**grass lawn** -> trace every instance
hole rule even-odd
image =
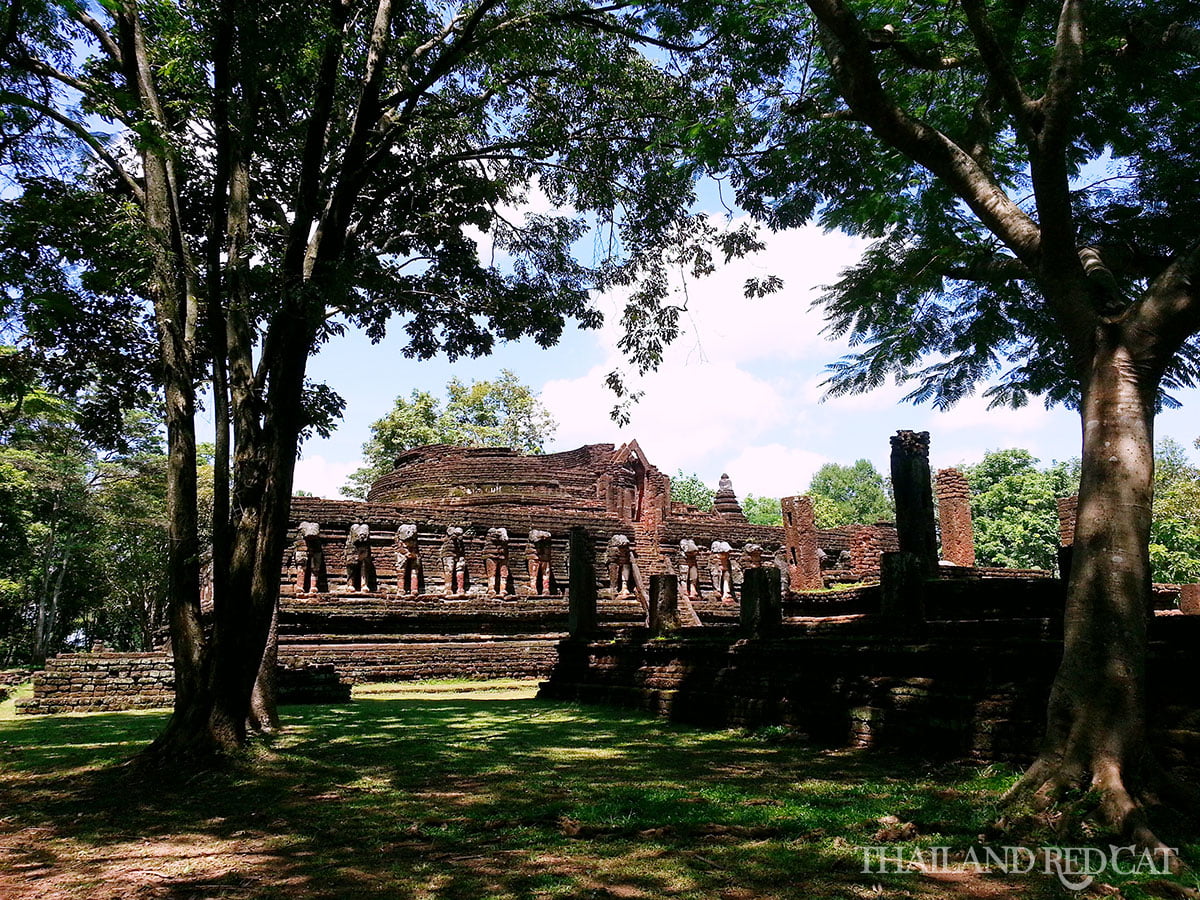
[[[847,752],[821,751],[762,735],[697,730],[628,711],[538,702],[531,682],[431,683],[363,688],[349,705],[284,708],[285,730],[267,751],[235,770],[166,784],[152,784],[115,765],[155,735],[165,721],[162,712],[13,718],[0,708],[0,898],[462,898],[863,898],[1068,897],[1048,876],[864,875],[861,845],[970,847],[993,812],[989,804],[1014,776],[1010,770],[926,767],[918,763]],[[916,834],[878,835],[886,815],[913,825]]]

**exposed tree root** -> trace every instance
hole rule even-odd
[[[224,769],[245,755],[246,745],[244,738],[232,729],[217,727],[206,717],[199,721],[181,717],[176,713],[156,740],[132,758],[128,764],[137,770],[168,775],[175,771],[185,778],[200,772]]]
[[[1000,833],[1027,839],[1080,840],[1088,843],[1104,837],[1135,845],[1139,851],[1149,851],[1178,871],[1184,864],[1150,824],[1151,815],[1200,811],[1200,791],[1166,772],[1158,763],[1148,759],[1131,769],[1110,759],[1097,760],[1089,767],[1044,753],[1001,799],[1001,815],[993,827]],[[1165,802],[1186,798],[1184,803]]]

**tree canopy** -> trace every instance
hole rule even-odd
[[[1083,429],[1079,510],[1067,601],[1064,657],[1053,690],[1044,750],[1009,799],[1048,805],[1076,789],[1096,802],[1070,804],[1065,822],[1091,817],[1147,846],[1162,846],[1147,823],[1143,798],[1154,796],[1148,759],[1144,678],[1148,627],[1154,414],[1176,388],[1195,385],[1200,370],[1200,176],[1197,142],[1200,9],[1192,2],[1155,3],[934,3],[777,0],[746,11],[740,4],[688,5],[679,20],[714,36],[704,75],[747,93],[736,107],[718,104],[697,126],[696,157],[723,169],[743,209],[779,228],[816,220],[872,240],[864,256],[822,298],[832,336],[848,338],[852,351],[830,369],[833,393],[868,390],[891,378],[911,386],[909,399],[945,408],[977,389],[995,403],[1021,405],[1035,395],[1079,407]]]
[[[805,493],[812,497],[818,527],[829,528],[852,524],[871,524],[881,521],[894,521],[895,513],[884,478],[868,459],[860,459],[850,465],[827,463],[814,474]]]
[[[1182,584],[1200,582],[1200,469],[1189,458],[1186,448],[1172,439],[1165,439],[1158,444],[1156,456],[1154,510],[1151,532],[1150,555],[1156,582]],[[1200,439],[1195,444],[1200,450]]]
[[[7,413],[0,428],[0,665],[41,661],[64,648],[86,646],[97,639],[118,650],[151,649],[156,630],[165,623],[166,587],[165,458],[153,415],[143,412],[126,416],[122,437],[123,452],[103,449],[79,423],[90,418],[81,405],[34,386]]]
[[[18,238],[0,268],[0,303],[38,349],[59,362],[129,345],[139,351],[113,370],[158,383],[166,411],[170,596],[177,711],[155,753],[193,759],[234,751],[245,741],[245,714],[275,605],[298,442],[334,423],[343,403],[331,389],[306,379],[308,356],[351,326],[380,341],[391,331],[402,353],[419,358],[486,354],[499,341],[528,337],[546,347],[572,322],[594,328],[601,320],[590,291],[622,286],[642,300],[662,295],[670,269],[711,270],[714,243],[729,254],[756,246],[747,229],[724,231],[691,209],[693,172],[678,163],[680,123],[694,118],[695,85],[649,56],[676,47],[641,7],[563,0],[395,3],[390,0],[286,0],[278,4],[78,3],[31,0],[6,8],[0,57],[0,151],[12,191],[0,207],[0,229]],[[198,478],[195,415],[201,385],[207,385],[216,431],[213,458],[214,629],[200,624]],[[596,250],[587,264],[576,259],[574,245],[590,233]]]
[[[533,391],[510,370],[503,370],[496,380],[473,381],[468,385],[451,378],[446,387],[446,403],[427,391],[414,390],[408,399],[397,397],[389,415],[371,424],[371,437],[363,446],[365,466],[352,473],[342,491],[347,496],[364,499],[372,483],[392,470],[398,453],[419,446],[441,443],[485,447],[508,447],[524,453],[542,453],[546,442],[553,437],[558,424]]]
[[[782,526],[782,510],[779,498],[748,494],[740,500],[742,508],[748,522],[757,525]]]
[[[716,489],[709,486],[695,473],[685,474],[680,468],[671,479],[671,498],[673,502],[679,502],[689,504],[704,512],[712,512]]]
[[[971,505],[978,565],[1055,570],[1057,563],[1057,552],[1060,540],[1056,498],[1069,496],[1078,489],[1078,463],[1055,463],[1046,469],[1038,468],[1038,459],[1024,449],[988,451],[980,462],[964,468],[971,490]]]

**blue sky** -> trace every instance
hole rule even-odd
[[[395,396],[419,389],[440,393],[452,375],[466,381],[491,378],[507,367],[538,391],[560,424],[549,450],[567,450],[590,442],[639,440],[652,462],[665,472],[695,472],[714,486],[721,472],[729,472],[739,494],[784,495],[802,491],[814,471],[827,460],[846,463],[865,456],[886,472],[890,435],[900,428],[931,431],[931,461],[938,467],[977,461],[987,449],[1024,446],[1045,462],[1079,455],[1079,417],[1068,409],[1047,410],[1038,403],[1021,410],[989,410],[978,396],[945,413],[901,403],[904,390],[891,385],[866,395],[822,401],[823,368],[846,350],[822,336],[820,312],[809,309],[811,299],[860,253],[862,244],[845,236],[809,228],[769,235],[765,252],[733,264],[707,279],[688,283],[689,310],[685,333],[670,350],[660,371],[644,380],[645,395],[627,428],[618,429],[608,416],[613,400],[602,380],[621,360],[615,344],[621,297],[599,296],[607,321],[600,331],[569,330],[559,345],[545,351],[528,340],[500,346],[491,357],[451,363],[444,359],[420,362],[403,358],[401,337],[375,345],[356,332],[331,342],[309,367],[312,377],[326,381],[346,399],[346,417],[332,437],[307,442],[298,465],[296,487],[333,498],[349,472],[358,467],[371,422],[387,413]],[[1200,433],[1197,390],[1182,393],[1184,408],[1159,415],[1157,435],[1173,437],[1188,446]],[[747,276],[773,272],[785,278],[785,290],[764,299],[744,300],[741,286]]]

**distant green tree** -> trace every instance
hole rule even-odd
[[[416,447],[440,443],[473,446],[508,447],[526,453],[542,453],[545,445],[557,429],[557,422],[530,388],[509,370],[503,370],[498,378],[491,381],[472,381],[468,386],[456,378],[447,383],[445,404],[430,392],[414,390],[407,399],[397,396],[391,413],[371,425],[371,437],[363,446],[365,466],[352,473],[342,491],[346,496],[364,499],[374,481],[393,470],[396,457],[402,452]]]
[[[1156,449],[1155,487],[1150,552],[1154,581],[1164,583],[1195,583],[1200,581],[1200,471],[1190,460],[1184,447],[1170,438],[1160,441]]]
[[[747,494],[741,503],[744,514],[749,522],[756,525],[782,526],[782,512],[779,498],[770,497]]]
[[[695,473],[684,474],[680,468],[671,480],[671,501],[688,504],[706,512],[712,512],[716,490],[710,487]]]
[[[100,449],[80,422],[89,421],[88,402],[76,403],[31,386],[19,402],[8,406],[0,424],[0,663],[39,662],[69,646],[100,639],[119,650],[148,649],[163,618],[166,596],[165,458],[154,416],[140,411],[126,416],[121,452]]]
[[[827,463],[815,473],[806,492],[814,501],[814,509],[819,527],[830,528],[852,524],[865,524],[894,520],[894,507],[883,477],[869,460],[860,459],[851,465]]]
[[[95,465],[90,500],[98,524],[92,549],[89,602],[80,604],[82,615],[79,627],[87,641],[101,640],[107,645],[120,650],[151,650],[160,631],[166,627],[168,535],[166,513],[166,457],[154,418],[142,413],[129,417],[127,427],[139,436],[131,452],[120,457],[99,460]],[[201,475],[202,525],[211,530],[211,465]]]
[[[967,467],[965,472],[971,487],[971,501],[977,560],[980,565],[1054,570],[1056,563],[1059,534],[1056,498],[1073,494],[1078,488],[1078,463],[1055,463],[1047,469],[1038,468],[1038,458],[1022,448],[988,451],[978,464]]]

